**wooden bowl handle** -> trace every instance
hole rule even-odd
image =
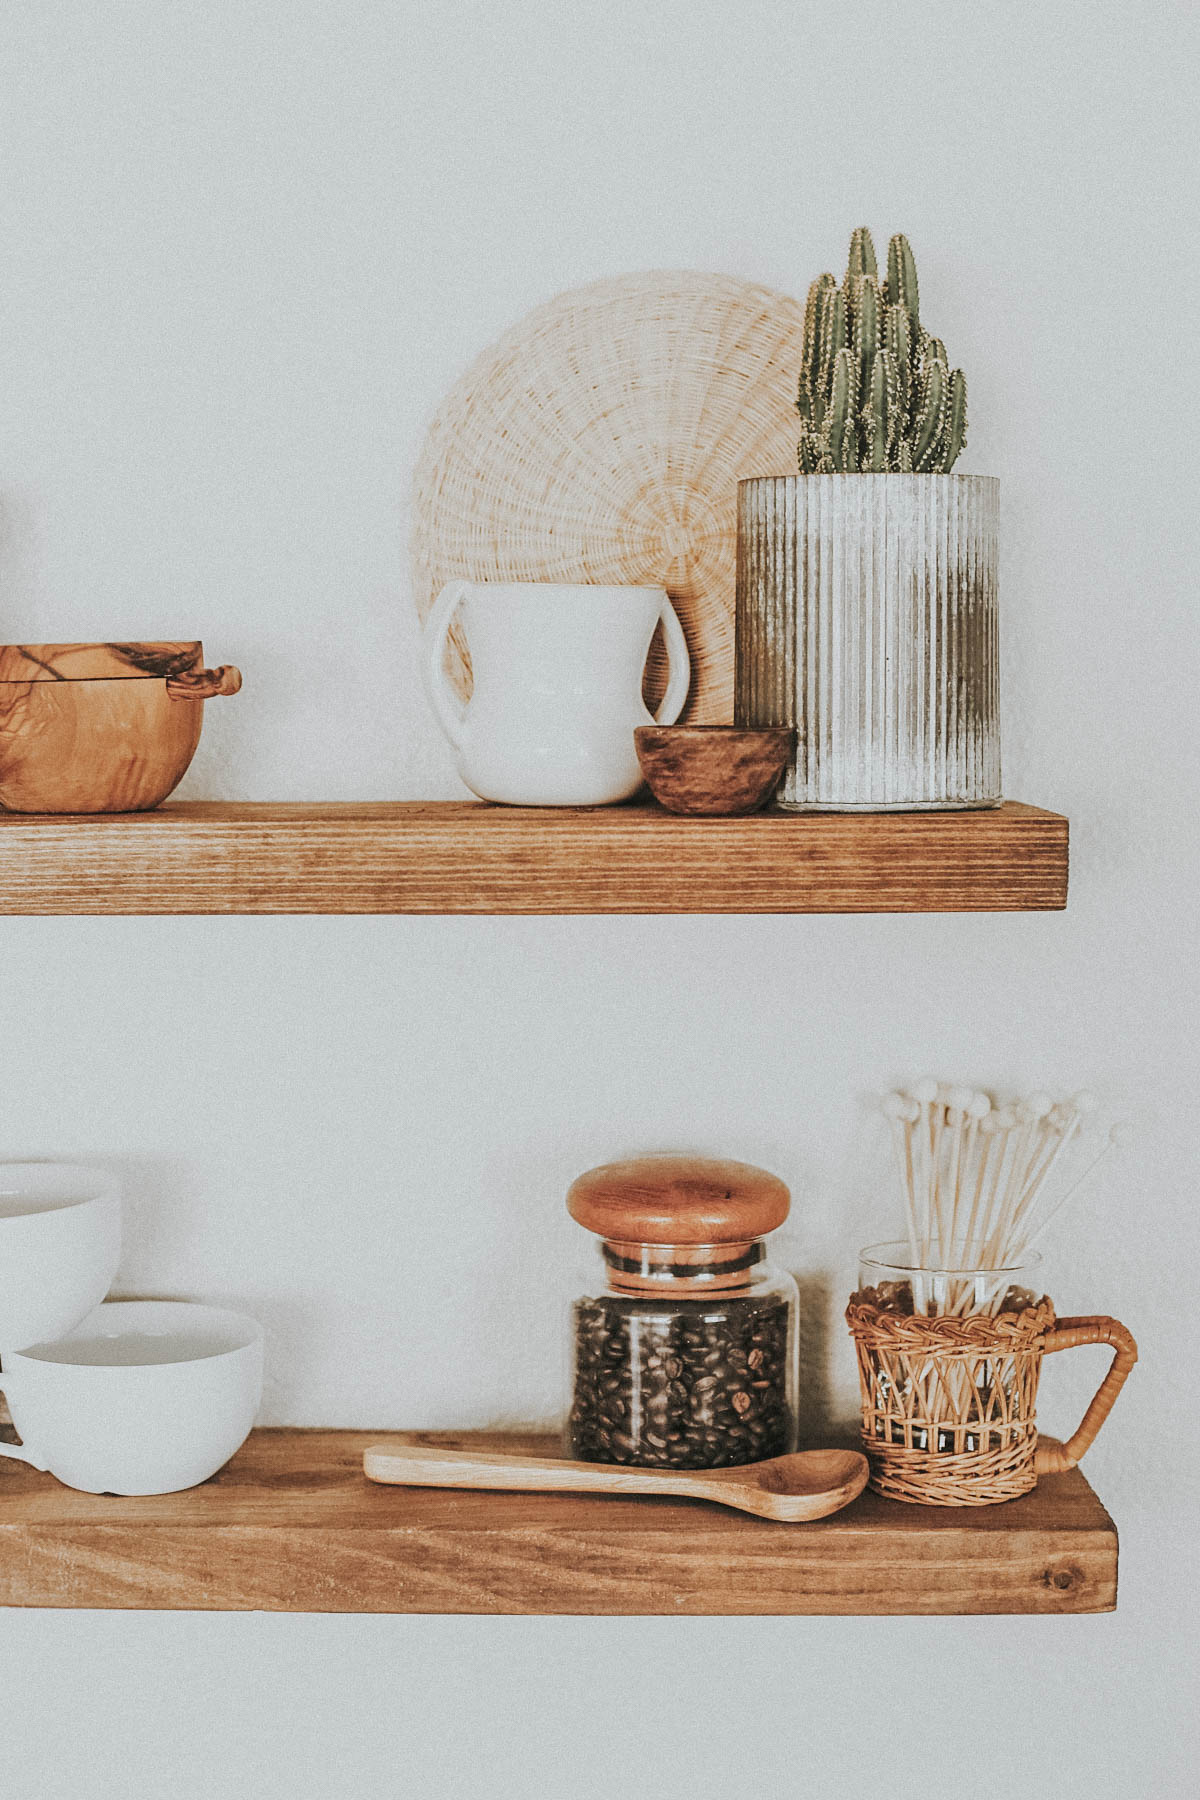
[[[197,670],[167,679],[166,688],[170,698],[180,700],[200,700],[220,696],[228,696],[238,693],[242,684],[241,672],[232,665],[222,665],[214,669]]]
[[[1045,1338],[1044,1354],[1090,1344],[1105,1343],[1113,1346],[1115,1354],[1104,1380],[1092,1400],[1078,1429],[1066,1444],[1039,1442],[1034,1466],[1038,1475],[1061,1472],[1075,1467],[1097,1435],[1138,1357],[1136,1342],[1126,1328],[1112,1317],[1098,1316],[1062,1318]]]

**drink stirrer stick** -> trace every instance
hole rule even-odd
[[[1004,1271],[1031,1249],[1063,1207],[1113,1147],[1127,1142],[1128,1129],[1113,1127],[1106,1144],[1030,1231],[1045,1190],[1068,1148],[1077,1138],[1083,1117],[1095,1109],[1095,1099],[1085,1091],[1056,1106],[1040,1091],[1013,1106],[993,1108],[987,1094],[926,1079],[915,1085],[911,1095],[896,1092],[886,1096],[882,1109],[889,1122],[904,1197],[915,1306],[927,1311],[923,1272],[935,1267],[976,1277],[951,1284],[946,1294],[930,1296],[943,1312],[998,1311],[1007,1290],[997,1281],[990,1299],[984,1300],[978,1270]],[[960,1242],[958,1225],[965,1205],[969,1208]]]

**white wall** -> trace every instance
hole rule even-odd
[[[1194,15],[1182,5],[741,4],[267,0],[12,0],[0,23],[0,637],[193,636],[247,672],[242,697],[214,704],[186,794],[269,798],[430,796],[461,792],[418,694],[404,543],[409,473],[436,400],[484,343],[556,290],[620,270],[676,266],[725,270],[800,293],[862,220],[914,240],[925,308],[971,379],[970,468],[1002,476],[1006,789],[1072,816],[1072,900],[1065,916],[822,919],[2,921],[1,1153],[103,1157],[126,1172],[131,1200],[122,1288],[239,1299],[269,1325],[271,1420],[401,1426],[550,1418],[555,1405],[560,1301],[577,1248],[560,1197],[578,1169],[629,1150],[682,1145],[746,1157],[784,1173],[797,1196],[787,1260],[812,1278],[812,1327],[828,1352],[812,1373],[810,1415],[848,1409],[854,1381],[838,1318],[858,1244],[892,1223],[894,1198],[869,1096],[928,1070],[998,1086],[1092,1087],[1138,1130],[1134,1152],[1097,1184],[1053,1246],[1050,1283],[1061,1309],[1117,1312],[1142,1340],[1142,1362],[1087,1467],[1122,1528],[1122,1600],[1116,1617],[1049,1621],[517,1621],[18,1614],[0,1616],[4,1790],[21,1799],[414,1794],[435,1800],[717,1794],[735,1781],[789,1793],[996,1796],[1049,1786],[1065,1799],[1195,1792],[1195,1619],[1196,925],[1193,392],[1184,385],[1195,321]],[[1102,1365],[1098,1351],[1050,1367],[1044,1422],[1069,1429]]]

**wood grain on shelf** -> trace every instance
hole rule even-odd
[[[739,819],[677,818],[652,803],[590,809],[533,809],[453,803],[175,803],[149,813],[82,817],[0,815],[0,914],[330,913],[509,914],[1005,911],[1063,908],[1067,894],[1068,822],[1063,816],[1017,803],[975,812],[791,815],[775,812]]]
[[[398,1613],[735,1614],[849,1614],[1078,1613],[1111,1610],[1116,1602],[1117,1538],[1112,1522],[1078,1470],[1042,1479],[1034,1493],[993,1508],[953,1510],[910,1506],[864,1493],[842,1512],[813,1524],[779,1525],[693,1501],[392,1488],[368,1482],[361,1454],[380,1432],[261,1430],[213,1481],[182,1494],[136,1499],[82,1495],[16,1462],[0,1464],[0,1603],[11,1606]],[[410,1440],[452,1447],[547,1450],[544,1435],[439,1432],[406,1434]]]

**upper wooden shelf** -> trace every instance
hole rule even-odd
[[[18,1463],[0,1462],[0,1606],[404,1613],[613,1614],[851,1614],[1081,1613],[1111,1610],[1116,1604],[1117,1536],[1112,1522],[1079,1471],[1042,1479],[1033,1494],[999,1506],[964,1510],[911,1506],[864,1494],[841,1513],[813,1524],[779,1525],[699,1502],[586,1496],[464,1492],[378,1487],[361,1474],[362,1449],[388,1433],[262,1430],[212,1482],[182,1494],[136,1499],[80,1494]],[[545,1439],[489,1433],[424,1433],[419,1440],[462,1447],[545,1450]]]
[[[534,809],[451,802],[333,804],[175,803],[149,813],[78,816],[0,814],[0,913],[7,914],[440,914],[753,913],[1059,910],[1067,903],[1068,823],[1063,816],[1015,802],[971,812],[794,815],[772,812],[742,819],[686,819],[650,803],[591,809]]]

